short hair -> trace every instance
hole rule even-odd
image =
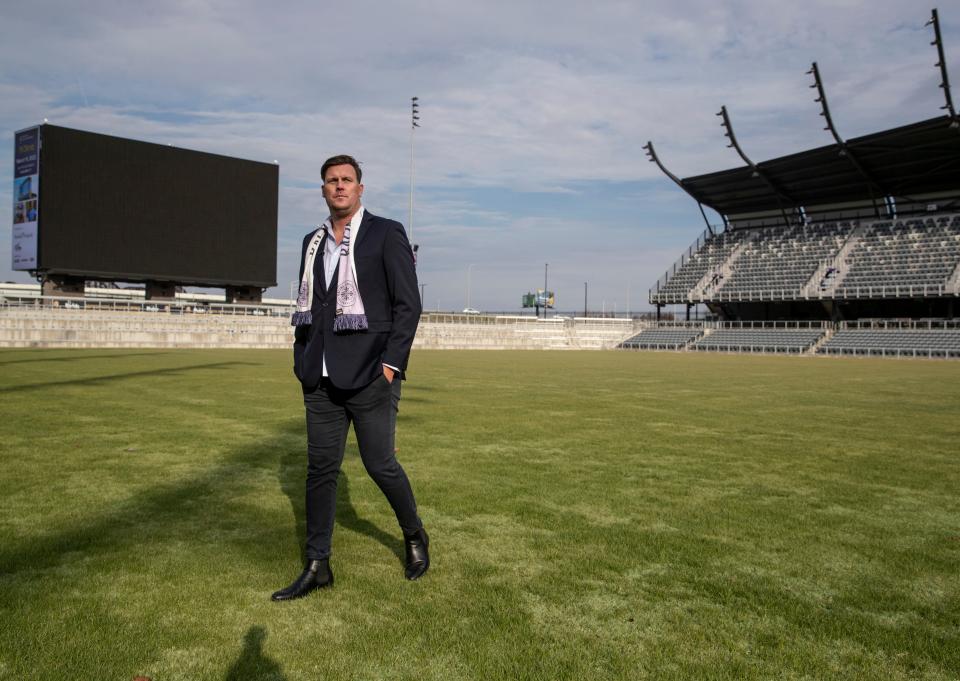
[[[351,156],[347,155],[337,155],[327,159],[323,164],[321,168],[321,179],[325,182],[325,176],[328,169],[333,166],[342,165],[350,165],[355,169],[358,183],[362,180],[362,171],[359,162]]]

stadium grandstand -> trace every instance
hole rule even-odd
[[[925,358],[960,359],[960,320],[873,320],[837,322],[779,321],[742,322],[730,321],[698,322],[666,322],[647,324],[619,346],[624,349],[643,350],[708,351],[744,353]]]
[[[751,160],[737,139],[725,105],[719,113],[726,138],[745,164],[731,169],[681,179],[665,168],[650,141],[645,147],[650,160],[699,204],[707,228],[648,292],[659,316],[664,305],[686,306],[686,319],[694,307],[704,305],[721,326],[696,330],[663,324],[658,333],[680,349],[703,350],[743,349],[751,351],[957,356],[955,318],[960,298],[960,119],[952,101],[937,12],[931,17],[944,96],[943,115],[845,141],[834,124],[816,61],[809,72],[832,144],[757,163]],[[622,345],[631,348],[659,348],[658,339],[645,330]],[[809,321],[807,329],[778,327],[773,321]],[[715,227],[708,222],[704,205],[722,216],[722,225]],[[898,321],[896,331],[879,321],[888,319]]]
[[[744,163],[736,168],[681,179],[668,170],[649,141],[645,148],[651,160],[699,205],[707,228],[649,290],[649,301],[656,311],[656,321],[636,318],[557,317],[540,319],[521,315],[476,315],[424,312],[414,347],[462,349],[613,349],[756,353],[795,355],[960,358],[960,321],[956,316],[960,294],[960,118],[953,104],[936,9],[931,17],[945,102],[942,115],[845,141],[834,125],[817,63],[809,71],[832,143],[755,164],[736,138],[726,106],[718,112],[727,138]],[[236,296],[187,293],[167,282],[163,296],[151,295],[151,282],[135,291],[92,278],[78,280],[77,295],[57,297],[35,285],[0,285],[0,347],[289,347],[291,299],[236,300]],[[703,305],[709,312],[706,321],[690,321],[690,313]],[[723,224],[711,226],[704,206],[720,215]],[[686,307],[685,320],[662,309],[668,306]]]
[[[835,322],[865,319],[954,319],[960,294],[960,120],[952,101],[936,9],[931,18],[939,60],[945,115],[844,141],[834,125],[816,61],[809,72],[832,144],[755,164],[739,144],[725,106],[719,112],[726,137],[745,164],[732,169],[680,179],[664,166],[650,141],[645,147],[650,160],[698,203],[708,227],[653,286],[648,297],[659,313],[667,305],[686,306],[688,320],[693,307],[704,304],[716,320],[738,322],[797,320]],[[763,339],[732,330],[685,344],[695,349],[733,346],[768,347]],[[708,223],[704,205],[716,211],[724,222],[717,228]],[[783,340],[788,347],[813,347],[807,336]],[[845,347],[831,338],[830,348]],[[851,342],[860,336],[840,334]]]

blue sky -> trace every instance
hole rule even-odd
[[[839,131],[847,138],[939,115],[942,101],[928,9],[902,0],[777,2],[737,1],[569,2],[356,2],[339,5],[310,2],[53,2],[5,3],[0,27],[0,122],[8,152],[0,167],[0,201],[11,206],[13,131],[42,122],[280,164],[278,287],[267,295],[286,295],[297,268],[301,235],[326,216],[317,181],[323,158],[349,152],[364,162],[365,204],[370,211],[408,222],[411,95],[420,96],[422,127],[416,131],[414,240],[421,245],[419,273],[428,309],[464,308],[471,270],[471,305],[486,310],[518,310],[522,294],[543,285],[544,262],[560,309],[582,309],[584,281],[589,283],[590,309],[647,310],[647,290],[704,228],[697,205],[648,162],[641,147],[651,139],[670,170],[683,177],[741,165],[714,115],[725,103],[742,147],[756,161],[829,143],[806,71],[817,60]],[[939,3],[949,71],[960,79],[960,2]],[[28,275],[10,270],[10,221],[0,234],[0,279],[27,282]]]

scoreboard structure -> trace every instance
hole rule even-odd
[[[144,282],[148,298],[172,298],[177,286],[224,287],[228,302],[260,301],[264,289],[276,285],[277,223],[279,167],[274,163],[258,162],[44,124],[16,132],[12,262],[13,269],[30,271],[44,282],[44,294],[82,293],[85,281]]]

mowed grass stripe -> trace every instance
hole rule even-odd
[[[403,581],[398,530],[386,502],[364,472],[351,436],[340,485],[334,551],[335,589],[290,604],[270,604],[268,594],[297,574],[303,537],[304,442],[302,404],[288,353],[271,351],[5,350],[0,352],[3,460],[0,529],[0,679],[95,678],[213,679],[250,678],[462,679],[825,678],[953,679],[960,675],[960,465],[957,458],[960,364],[954,362],[620,352],[414,352],[401,406],[398,445],[432,539],[433,569],[419,584]]]

